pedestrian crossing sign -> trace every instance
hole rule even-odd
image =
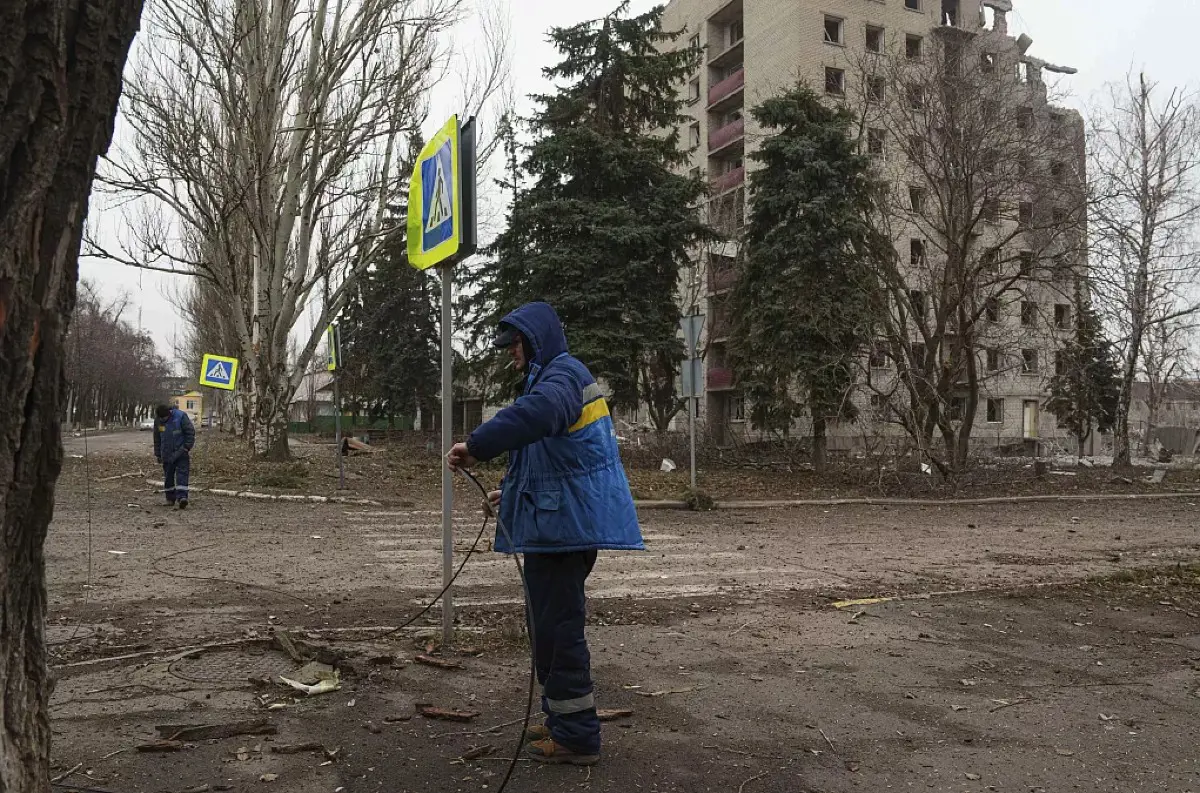
[[[206,354],[202,358],[201,372],[199,380],[201,385],[230,391],[235,390],[239,361],[235,358]]]
[[[410,264],[420,270],[435,266],[458,254],[462,241],[463,224],[461,214],[460,151],[460,130],[457,116],[452,116],[448,123],[426,144],[419,157],[410,183],[407,229],[407,245]]]

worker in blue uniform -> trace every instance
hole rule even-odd
[[[523,395],[450,450],[447,463],[456,470],[509,453],[508,467],[500,489],[490,496],[511,539],[498,529],[496,551],[524,554],[537,676],[542,688],[545,723],[529,729],[527,752],[539,762],[590,765],[599,761],[601,739],[585,631],[586,612],[585,583],[601,550],[645,550],[633,499],[619,454],[615,430],[602,390],[584,364],[570,355],[561,321],[551,305],[536,301],[514,311],[502,320],[493,346],[509,351],[515,367],[526,375]]]
[[[157,406],[154,433],[154,450],[156,458],[164,469],[164,491],[168,505],[185,509],[189,503],[190,453],[195,443],[195,431],[193,423],[187,413],[166,404]]]

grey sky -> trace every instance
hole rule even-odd
[[[1164,85],[1200,86],[1200,64],[1194,51],[1196,30],[1200,30],[1200,0],[1015,0],[1016,9],[1010,24],[1017,33],[1028,33],[1035,41],[1030,53],[1051,62],[1080,69],[1080,74],[1065,80],[1061,87],[1072,94],[1071,102],[1082,109],[1108,81],[1121,80],[1130,69],[1142,69]],[[556,61],[556,53],[546,40],[546,30],[602,15],[616,7],[616,0],[509,0],[512,20],[513,84],[519,98],[546,89],[540,69]],[[170,357],[173,339],[184,335],[178,314],[163,296],[178,286],[176,277],[94,262],[83,262],[80,274],[101,284],[105,295],[114,296],[128,291],[134,304],[127,315],[135,322],[139,305],[142,326],[154,333],[161,351]],[[637,14],[655,5],[648,0],[633,0],[631,10]],[[119,222],[119,217],[104,217],[105,225]]]

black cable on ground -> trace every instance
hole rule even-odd
[[[485,515],[481,528],[465,557],[450,579],[436,595],[418,612],[409,619],[400,625],[362,640],[366,642],[374,642],[396,634],[409,627],[433,608],[454,584],[471,558],[475,554],[487,528],[490,516]],[[476,485],[482,489],[482,485],[476,481]]]
[[[526,628],[530,646],[530,668],[525,715],[516,747],[504,778],[498,789],[498,793],[503,793],[511,779],[519,760],[524,744],[524,739],[531,720],[536,682],[535,641],[536,631],[531,611],[528,583],[512,537],[497,513],[497,527],[508,543],[521,581],[526,614]],[[488,500],[488,491],[468,469],[460,470],[478,488],[486,501]],[[486,528],[487,520],[485,516],[484,527]]]
[[[218,547],[221,543],[214,543],[182,550],[154,559],[151,563],[151,569],[163,575],[181,579],[215,582],[257,589],[295,600],[308,608],[312,608],[305,600],[286,591],[259,584],[219,577],[178,573],[162,569],[159,564],[164,561],[186,554],[202,550]]]
[[[509,543],[522,587],[526,616],[525,624],[530,646],[530,670],[525,714],[516,746],[505,776],[496,793],[502,793],[508,785],[517,766],[531,718],[536,684],[536,668],[534,650],[536,633],[529,607],[529,590],[520,557],[515,552],[515,546],[511,535],[497,514],[497,529]],[[481,528],[465,557],[449,581],[430,601],[425,607],[402,624],[365,640],[371,642],[393,635],[410,626],[433,608],[453,585],[475,553],[488,525],[490,515],[485,514]],[[459,470],[478,488],[484,499],[488,502],[488,491],[468,469]]]

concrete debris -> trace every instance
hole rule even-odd
[[[331,665],[315,661],[311,661],[289,677],[293,680],[304,685],[313,686],[323,681],[338,679],[338,671]]]

